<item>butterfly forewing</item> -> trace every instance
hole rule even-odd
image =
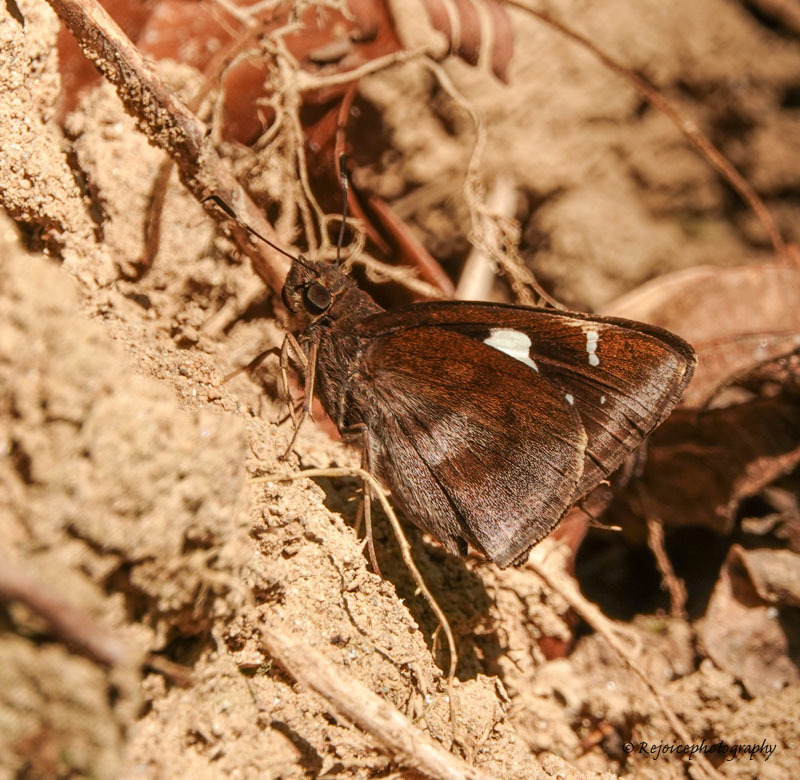
[[[490,346],[478,345],[468,336],[439,327],[424,327],[398,329],[370,338],[360,367],[361,381],[350,391],[371,429],[381,430],[378,459],[393,465],[383,473],[396,499],[420,526],[434,533],[451,552],[459,552],[458,537],[471,543],[501,566],[508,565],[553,529],[569,505],[582,473],[586,437],[577,411],[565,401],[563,392],[519,361]],[[380,321],[392,314],[375,315],[368,327],[382,329]]]
[[[543,375],[563,388],[571,397],[580,415],[588,437],[584,473],[574,497],[577,500],[618,467],[665,418],[676,404],[691,376],[694,364],[693,353],[681,340],[666,332],[636,323],[596,320],[577,321],[571,330],[553,326],[553,321],[540,323],[536,357]]]
[[[404,332],[423,325],[464,335],[504,352],[525,367],[525,375],[540,388],[545,381],[551,390],[579,413],[587,438],[582,473],[572,497],[573,502],[584,495],[619,466],[663,420],[678,401],[692,374],[695,360],[693,351],[683,340],[662,329],[636,322],[581,314],[503,305],[456,302],[437,302],[412,306],[401,312],[382,313],[364,321],[363,326],[368,333]]]

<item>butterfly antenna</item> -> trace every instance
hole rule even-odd
[[[336,263],[337,267],[341,264],[341,251],[343,244],[347,218],[348,214],[348,204],[349,178],[347,168],[347,159],[345,154],[339,155],[339,163],[341,188],[343,199],[342,216],[337,243]]]
[[[230,218],[247,231],[258,238],[272,248],[295,262],[297,262],[310,270],[314,270],[302,256],[303,255],[296,256],[281,247],[265,237],[241,219],[231,207],[219,196],[214,194],[205,198],[202,202],[212,201]]]

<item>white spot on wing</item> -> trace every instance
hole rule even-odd
[[[600,400],[600,404],[602,405],[606,403],[606,397],[603,395],[601,395]]]
[[[500,351],[532,368],[538,372],[538,366],[530,356],[531,340],[528,335],[520,331],[510,329],[492,328],[489,337],[484,340],[485,344]]]
[[[594,367],[599,365],[600,361],[596,352],[599,340],[599,332],[594,329],[587,329],[585,333],[587,341],[586,348],[589,364]]]
[[[565,394],[565,398],[570,406],[574,405],[574,397],[570,394]]]

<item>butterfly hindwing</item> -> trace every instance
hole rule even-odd
[[[451,552],[459,552],[458,538],[468,541],[501,566],[507,566],[553,529],[569,505],[582,476],[586,438],[577,410],[567,403],[562,392],[519,361],[464,334],[437,327],[422,326],[389,331],[369,338],[359,368],[361,378],[350,389],[352,402],[357,405],[370,430],[379,431],[374,453],[377,464],[392,463],[381,475],[388,482],[394,497],[422,528],[433,531]],[[381,314],[369,319],[381,320],[392,315]]]

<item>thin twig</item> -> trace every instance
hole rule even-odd
[[[92,660],[106,666],[117,667],[129,664],[133,658],[131,648],[110,633],[85,613],[68,604],[57,594],[32,578],[22,567],[5,558],[0,561],[0,599],[22,602],[33,612],[43,618],[67,645],[73,647]]]
[[[495,268],[489,255],[479,247],[473,247],[463,267],[454,295],[457,300],[479,301],[488,299],[495,279]],[[512,217],[516,206],[517,196],[516,185],[512,175],[507,173],[498,176],[487,199],[486,206],[493,213],[504,218]]]
[[[298,199],[297,205],[304,223],[304,230],[309,253],[314,254],[319,247],[311,212],[316,218],[316,225],[321,229],[325,215],[313,192],[309,178],[305,146],[305,136],[300,115],[302,100],[296,81],[302,72],[298,62],[289,49],[283,37],[279,36],[272,41],[276,61],[284,86],[280,89],[286,111],[287,127],[292,140],[293,152],[296,159],[296,169],[300,180],[299,184],[304,196]],[[320,235],[320,242],[328,241],[328,237]]]
[[[268,11],[273,11],[280,7],[286,0],[270,0],[245,7],[241,7],[228,0],[212,0],[213,4],[219,6],[221,9],[235,18],[242,24],[252,27],[256,26],[258,17]]]
[[[664,540],[664,530],[662,521],[654,517],[647,517],[648,545],[653,553],[659,570],[662,576],[662,585],[668,592],[670,596],[670,616],[676,618],[686,618],[686,604],[688,595],[684,581],[676,575],[670,559],[666,551]]]
[[[160,246],[162,217],[166,198],[168,184],[175,161],[167,156],[160,165],[152,188],[152,198],[146,214],[145,227],[145,250],[139,262],[139,273],[143,273],[152,266]],[[224,72],[245,50],[254,41],[254,31],[246,30],[239,38],[234,40],[225,50],[214,57],[204,70],[204,81],[191,99],[188,107],[191,112],[199,111],[204,101],[212,91]]]
[[[231,205],[242,220],[263,235],[274,238],[274,231],[216,152],[206,134],[206,127],[163,82],[120,28],[96,0],[47,0],[75,37],[83,53],[116,89],[128,113],[134,117],[152,144],[167,151],[177,164],[181,180],[215,220],[220,221],[223,215],[207,197],[215,194]],[[275,292],[279,292],[289,268],[288,260],[267,246],[255,243],[239,228],[236,237],[241,249],[251,257],[255,270]]]
[[[196,680],[191,668],[175,662],[161,655],[152,653],[147,656],[143,665],[167,677],[176,684],[182,687],[190,687]]]
[[[450,658],[448,677],[448,690],[452,715],[454,703],[452,691],[458,659],[454,636],[446,616],[429,590],[413,559],[410,546],[394,511],[389,502],[383,489],[374,476],[364,469],[354,467],[350,468],[340,467],[341,468],[309,469],[291,473],[266,475],[252,479],[252,483],[291,481],[307,478],[320,477],[359,477],[372,491],[379,501],[391,524],[399,545],[404,562],[418,588],[428,603],[442,627],[447,639]]]
[[[428,299],[436,299],[441,297],[441,290],[416,276],[416,270],[406,266],[395,266],[381,261],[364,251],[358,252],[347,251],[347,262],[353,265],[360,265],[365,269],[368,279],[377,283],[389,280],[401,285],[413,293]],[[320,256],[325,258],[325,253]]]
[[[472,222],[470,241],[491,256],[506,275],[519,302],[530,306],[537,302],[530,290],[535,291],[542,300],[557,308],[564,308],[540,286],[533,273],[521,259],[515,241],[509,239],[499,220],[488,211],[481,193],[480,165],[487,135],[483,120],[474,108],[457,89],[444,69],[430,58],[424,58],[420,61],[434,74],[440,85],[450,97],[471,119],[476,134],[464,184],[464,195],[469,209]]]
[[[319,694],[355,724],[373,736],[394,755],[401,756],[404,764],[435,778],[458,780],[490,780],[490,776],[448,752],[417,728],[395,708],[341,668],[333,664],[321,653],[277,621],[261,624],[261,632],[265,649],[295,680]]]
[[[536,556],[532,555],[524,565],[534,572],[553,590],[562,596],[570,605],[595,631],[603,636],[624,662],[652,693],[658,705],[677,737],[685,744],[690,744],[694,741],[685,726],[669,703],[631,653],[617,637],[617,628],[610,619],[606,617],[596,605],[586,599],[578,589],[575,580],[562,568],[552,561],[559,556],[548,556],[549,565],[544,565],[536,560]],[[724,780],[705,756],[698,754],[694,759],[707,776],[716,780]]]
[[[585,48],[609,69],[624,79],[650,104],[667,116],[716,171],[725,178],[755,214],[778,256],[790,256],[789,248],[783,239],[771,213],[757,193],[733,165],[700,129],[694,121],[682,113],[659,93],[655,87],[607,54],[589,39],[546,13],[536,8],[527,0],[505,0],[506,3],[526,11]]]
[[[402,50],[376,58],[356,68],[336,74],[321,76],[299,70],[297,74],[297,87],[299,91],[317,90],[350,83],[366,76],[408,61],[422,57],[425,53],[425,48],[416,48],[417,49]]]

